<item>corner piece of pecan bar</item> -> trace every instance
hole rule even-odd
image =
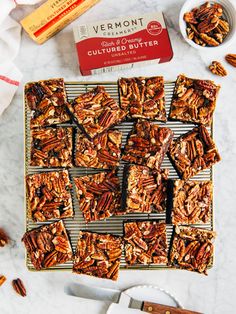
[[[26,176],[27,192],[28,199],[29,203],[29,209],[30,215],[34,221],[46,221],[51,219],[66,218],[71,217],[74,215],[70,190],[72,186],[70,182],[68,170],[62,170],[64,171],[59,171],[40,173],[35,174]]]
[[[106,92],[104,86],[98,86],[88,92],[83,94],[76,98],[70,103],[68,103],[68,108],[71,115],[74,120],[78,125],[87,135],[91,139],[98,135],[102,133],[113,126],[121,122],[125,117],[125,112],[122,110],[120,108],[116,101]]]
[[[26,102],[28,106],[31,111],[31,116],[30,127],[32,128],[46,126],[66,122],[70,120],[70,118],[66,108],[67,100],[64,81],[61,77],[57,79],[41,80],[41,81],[29,83],[25,85],[25,94]]]
[[[171,214],[172,218],[172,223],[176,225],[179,224],[190,224],[205,223],[209,222],[211,212],[213,191],[212,181],[194,181],[190,180],[186,181],[182,180],[172,180],[173,187],[173,193],[172,197],[173,201],[173,206]]]
[[[165,99],[164,84],[164,79],[161,75],[156,77],[151,77],[147,78],[143,77],[126,78],[122,78],[118,80],[120,102],[121,106],[127,113],[128,118],[140,118],[153,120],[166,121]]]
[[[40,270],[44,268],[48,268],[59,264],[63,264],[68,261],[72,259],[73,254],[70,242],[64,225],[62,220],[61,220],[54,223],[37,228],[30,231],[26,232],[22,239],[27,251],[33,265],[36,270]]]
[[[121,148],[122,132],[115,130],[108,130],[108,131],[95,137],[93,140],[89,140],[85,135],[80,132],[77,133],[76,142],[75,165],[80,167],[99,168],[106,169],[113,168],[119,166],[119,163],[121,155]]]
[[[173,131],[166,127],[160,127],[157,125],[144,120],[138,120],[135,124],[132,130],[128,136],[127,143],[124,148],[122,159],[131,163],[147,166],[152,169],[159,170],[162,162],[172,140],[173,136]]]
[[[196,127],[191,131],[181,136],[172,142],[170,146],[169,153],[171,159],[178,173],[182,179],[186,180],[192,177],[201,171],[209,168],[221,160],[219,153],[213,140],[209,134],[206,128],[202,125],[203,126]]]
[[[153,221],[139,221],[135,222],[124,222],[125,260],[128,265],[143,264],[167,264],[167,252],[166,229],[166,224],[161,222]]]
[[[80,231],[79,236],[77,247],[77,251],[75,255],[74,263],[73,268],[73,272],[92,276],[114,280],[117,280],[120,266],[120,262],[122,251],[122,238],[120,237],[109,234],[102,234],[87,232]]]
[[[72,167],[72,147],[73,127],[57,127],[53,128],[51,127],[49,128],[45,128],[33,129],[31,132],[31,157],[30,164],[31,166],[50,167]]]
[[[124,178],[123,193],[124,197],[123,206],[122,206],[125,213],[139,212],[142,213],[150,213],[153,211],[162,212],[166,210],[167,194],[167,182],[169,170],[167,169],[163,169],[159,171],[151,171],[148,167],[136,165],[130,165],[124,168]]]
[[[101,172],[96,174],[80,177],[74,178],[76,188],[76,192],[79,203],[79,207],[83,214],[85,221],[88,222],[105,219],[115,214],[117,209],[119,211],[121,201],[120,182],[115,170],[110,172]]]
[[[220,86],[216,85],[213,81],[207,80],[202,80],[189,78],[184,75],[179,75],[176,82],[174,93],[171,105],[170,118],[174,120],[179,120],[185,122],[191,122],[206,125],[210,125],[212,121],[213,114],[216,106],[216,101]]]
[[[170,265],[176,268],[188,270],[198,272],[207,275],[207,269],[212,263],[214,246],[213,245],[216,236],[216,232],[203,229],[191,227],[177,226],[175,228],[173,242],[171,247],[170,256]]]

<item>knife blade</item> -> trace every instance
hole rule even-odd
[[[124,307],[135,309],[154,314],[199,314],[201,313],[188,310],[160,304],[154,303],[152,302],[142,301],[134,299],[124,292],[118,290],[107,288],[94,287],[88,286],[81,284],[77,284],[73,283],[65,287],[65,293],[70,295],[88,299],[98,300],[103,301],[108,301],[112,303],[117,303]]]

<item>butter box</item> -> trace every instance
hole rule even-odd
[[[130,17],[124,17],[81,25],[74,26],[74,35],[79,62],[82,75],[88,75],[114,71],[116,70],[125,69],[148,64],[167,62],[171,60],[173,56],[171,44],[163,14],[160,11],[155,13],[141,14]]]
[[[42,5],[30,14],[20,21],[21,24],[30,37],[39,44],[41,44],[47,40],[90,8],[100,0],[48,0]]]

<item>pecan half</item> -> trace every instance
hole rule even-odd
[[[0,286],[2,286],[7,279],[6,278],[4,275],[0,275]]]
[[[227,76],[227,72],[221,63],[217,61],[212,61],[211,65],[209,66],[209,70],[214,74],[220,76]]]
[[[1,228],[0,229],[0,247],[3,247],[8,244],[9,240],[9,238],[5,231]]]
[[[26,290],[24,285],[21,279],[18,278],[14,280],[13,279],[12,284],[13,288],[17,294],[18,294],[23,297],[27,296],[26,295]]]
[[[234,67],[236,67],[236,54],[227,54],[225,57],[226,61]]]

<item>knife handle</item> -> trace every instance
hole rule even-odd
[[[156,314],[201,314],[201,313],[183,309],[178,308],[170,306],[163,305],[149,302],[144,301],[143,304],[142,311],[149,313]]]

